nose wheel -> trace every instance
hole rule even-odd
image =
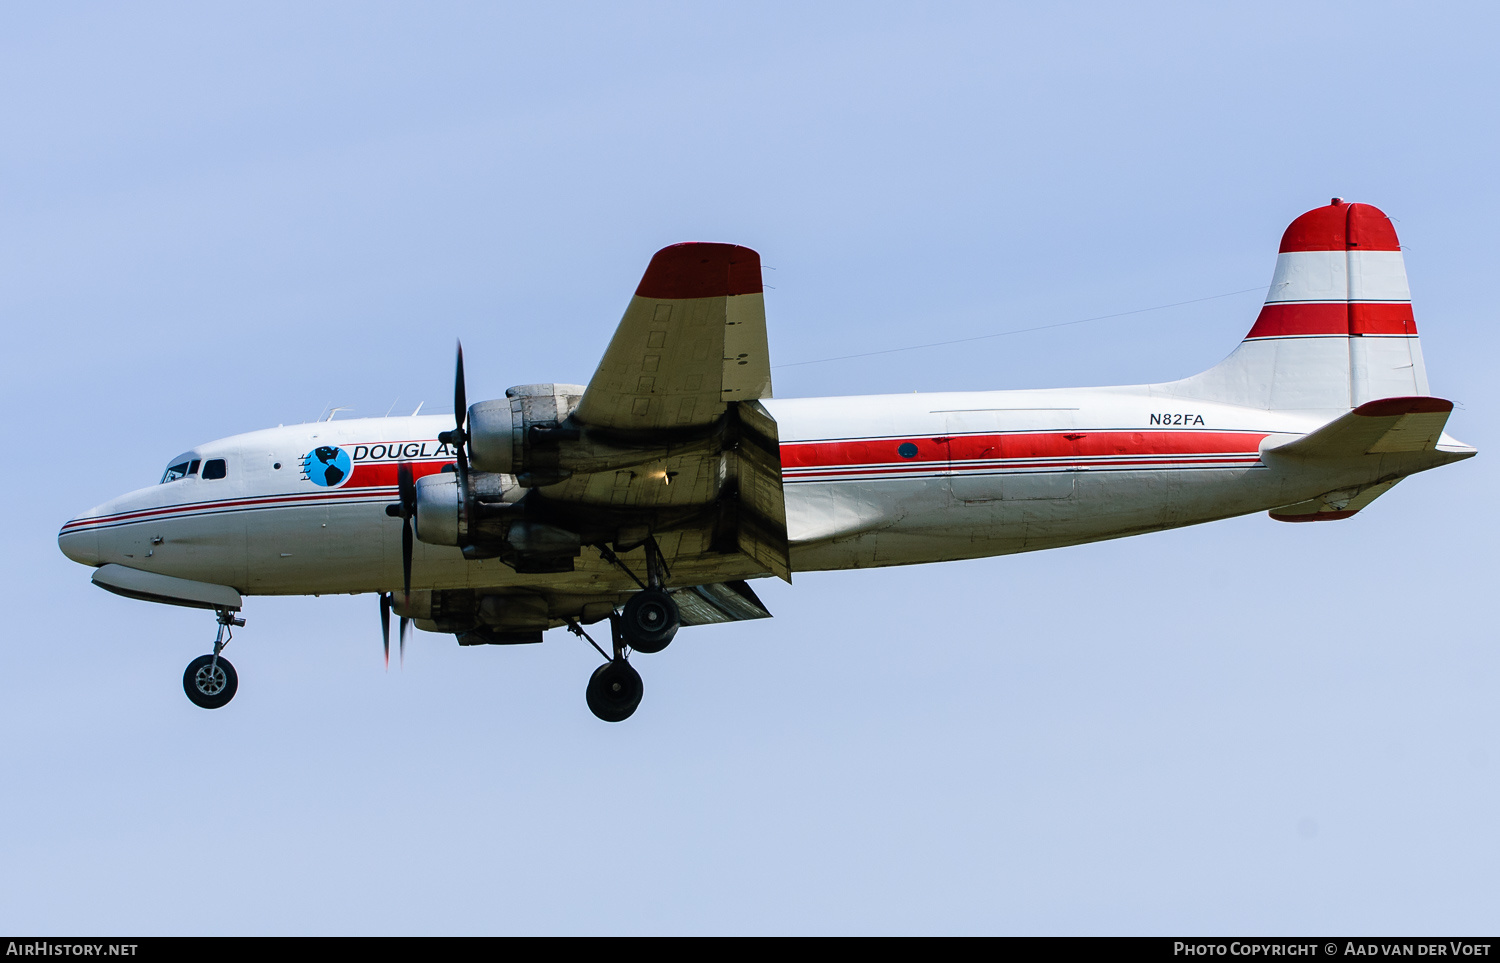
[[[197,657],[188,664],[183,677],[183,686],[188,699],[200,708],[209,709],[219,708],[231,701],[237,691],[238,677],[233,665],[219,653],[232,637],[232,627],[245,625],[244,619],[236,617],[229,609],[219,609],[218,614],[219,627],[212,653]]]
[[[238,681],[235,669],[227,659],[208,654],[200,656],[189,663],[183,677],[183,684],[188,699],[201,708],[214,709],[224,706],[232,699],[237,690]]]

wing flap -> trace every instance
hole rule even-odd
[[[739,506],[737,537],[740,550],[786,581],[791,582],[790,559],[778,431],[775,421],[762,404],[752,401],[737,405],[741,429],[738,446],[735,451]]]
[[[772,616],[747,583],[742,580],[694,586],[674,591],[673,596],[677,604],[682,625],[690,626],[767,618]]]

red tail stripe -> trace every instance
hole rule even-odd
[[[1394,303],[1325,302],[1313,303],[1286,302],[1264,305],[1247,339],[1304,335],[1417,335],[1411,304],[1404,302]]]
[[[762,292],[762,275],[759,254],[753,250],[736,244],[692,242],[672,245],[654,255],[636,291],[637,296],[660,299],[682,299],[729,296]]]
[[[1308,211],[1293,221],[1284,234],[1279,249],[1281,253],[1293,252],[1355,249],[1359,250],[1400,251],[1399,240],[1389,218],[1379,209],[1371,205],[1338,203]]]

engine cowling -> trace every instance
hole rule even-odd
[[[420,477],[416,483],[415,533],[418,539],[426,543],[455,546],[460,544],[463,516],[460,492],[456,473],[444,471]]]
[[[618,432],[595,432],[571,419],[586,390],[581,386],[561,384],[520,385],[507,390],[507,399],[480,402],[468,408],[469,451],[472,465],[482,471],[514,475],[522,487],[546,486],[579,474],[629,468],[672,455],[713,448],[722,443],[722,425],[706,425],[698,432],[676,433],[668,443],[652,436],[638,443]]]
[[[470,472],[469,477],[469,499],[466,505],[456,472],[444,471],[424,476],[416,481],[415,533],[418,539],[429,544],[464,546],[486,541],[504,541],[515,522],[517,506],[524,493],[513,476],[487,472]]]
[[[554,437],[538,443],[539,433],[566,431],[562,426],[578,405],[584,391],[582,386],[561,384],[518,385],[507,390],[506,399],[481,402],[470,407],[468,414],[469,450],[473,466],[480,471],[558,480],[567,477],[568,471],[558,463],[557,445],[548,443]]]

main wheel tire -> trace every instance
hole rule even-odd
[[[643,683],[639,674],[624,660],[618,659],[601,665],[592,675],[585,692],[589,709],[600,719],[607,722],[618,722],[629,718],[637,708],[643,695]]]
[[[635,594],[626,603],[623,609],[621,627],[625,640],[634,650],[650,654],[662,651],[672,640],[679,626],[679,614],[677,605],[668,592],[658,589],[646,589]]]
[[[213,655],[203,655],[189,663],[183,677],[184,689],[189,700],[201,708],[214,709],[224,706],[234,697],[238,686],[237,674],[233,666],[221,655],[215,664]]]

